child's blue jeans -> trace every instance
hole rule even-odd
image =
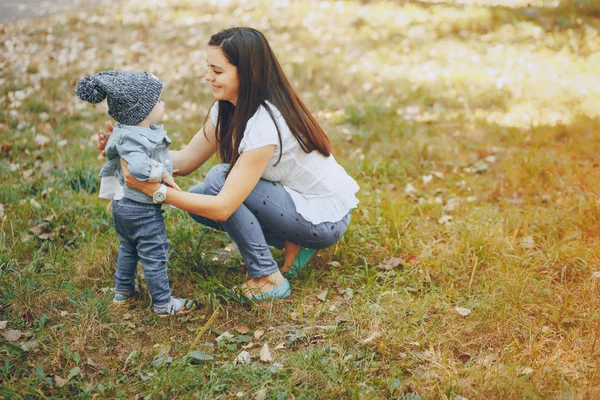
[[[137,273],[137,264],[140,260],[143,267],[146,283],[154,304],[164,304],[170,300],[171,294],[167,271],[168,253],[169,244],[167,239],[161,204],[145,204],[124,198],[113,202],[112,210],[114,226],[120,241],[117,263],[117,268],[114,276],[116,291],[126,293],[133,292],[135,285],[134,281]]]
[[[231,216],[227,221],[221,222],[214,221],[197,215],[190,214],[194,220],[204,225],[227,232],[236,243],[244,261],[249,274],[253,278],[257,278],[277,272],[279,268],[272,255],[269,246],[281,249],[285,240],[307,248],[320,249],[327,248],[338,242],[349,225],[351,211],[339,221],[316,224],[306,220],[297,211],[292,198],[280,183],[260,179],[256,186],[245,201]],[[230,164],[218,164],[211,169],[203,182],[192,187],[189,192],[210,195],[217,195],[223,187]]]

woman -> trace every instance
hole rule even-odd
[[[359,203],[355,195],[359,188],[355,182],[333,158],[329,139],[291,87],[264,35],[253,28],[231,28],[212,35],[209,44],[205,80],[211,84],[215,100],[204,126],[181,151],[171,151],[172,166],[181,175],[187,175],[203,165],[214,153],[218,153],[224,163],[214,166],[208,173],[204,182],[192,187],[189,192],[179,192],[158,183],[139,182],[124,171],[126,185],[160,199],[166,194],[165,202],[188,212],[199,223],[226,231],[237,244],[251,278],[241,288],[245,296],[255,301],[287,297],[291,292],[289,282],[281,272],[296,275],[316,250],[334,245],[347,229],[352,209]],[[285,249],[285,260],[280,272],[268,246]],[[100,132],[100,148],[104,146],[105,136]]]

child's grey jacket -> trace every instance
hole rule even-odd
[[[115,128],[106,145],[105,149],[107,160],[100,172],[100,177],[113,176],[117,173],[124,190],[124,197],[142,203],[153,203],[152,197],[138,190],[124,186],[124,182],[120,162],[121,157],[128,163],[128,170],[138,181],[160,182],[164,172],[172,173],[172,167],[168,151],[171,141],[162,126],[152,125],[149,129],[137,126],[118,124]]]

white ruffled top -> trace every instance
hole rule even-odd
[[[336,222],[340,220],[352,209],[357,207],[358,201],[355,194],[359,189],[358,185],[336,161],[333,155],[325,157],[317,151],[306,154],[290,131],[288,126],[280,112],[271,103],[267,103],[273,113],[280,130],[283,150],[281,160],[275,166],[280,154],[280,146],[276,127],[274,122],[265,108],[261,105],[254,116],[248,121],[243,138],[238,148],[240,154],[263,147],[276,144],[276,149],[261,178],[282,184],[293,200],[297,210],[305,219],[315,224],[326,222]],[[213,124],[217,123],[218,101],[211,108],[210,113]]]

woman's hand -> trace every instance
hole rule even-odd
[[[107,121],[104,123],[104,127],[106,131],[107,132],[101,131],[103,130],[98,131],[98,148],[103,156],[106,156],[105,149],[108,140],[113,131],[114,128],[111,122]]]
[[[160,187],[160,183],[144,182],[138,181],[128,170],[128,166],[127,162],[123,159],[121,159],[121,166],[122,172],[124,179],[125,185],[131,188],[141,191],[149,196],[152,196],[156,190]]]
[[[182,191],[180,187],[176,184],[172,176],[167,172],[165,172],[162,176],[162,183],[166,184],[167,186],[172,188],[178,191]]]

